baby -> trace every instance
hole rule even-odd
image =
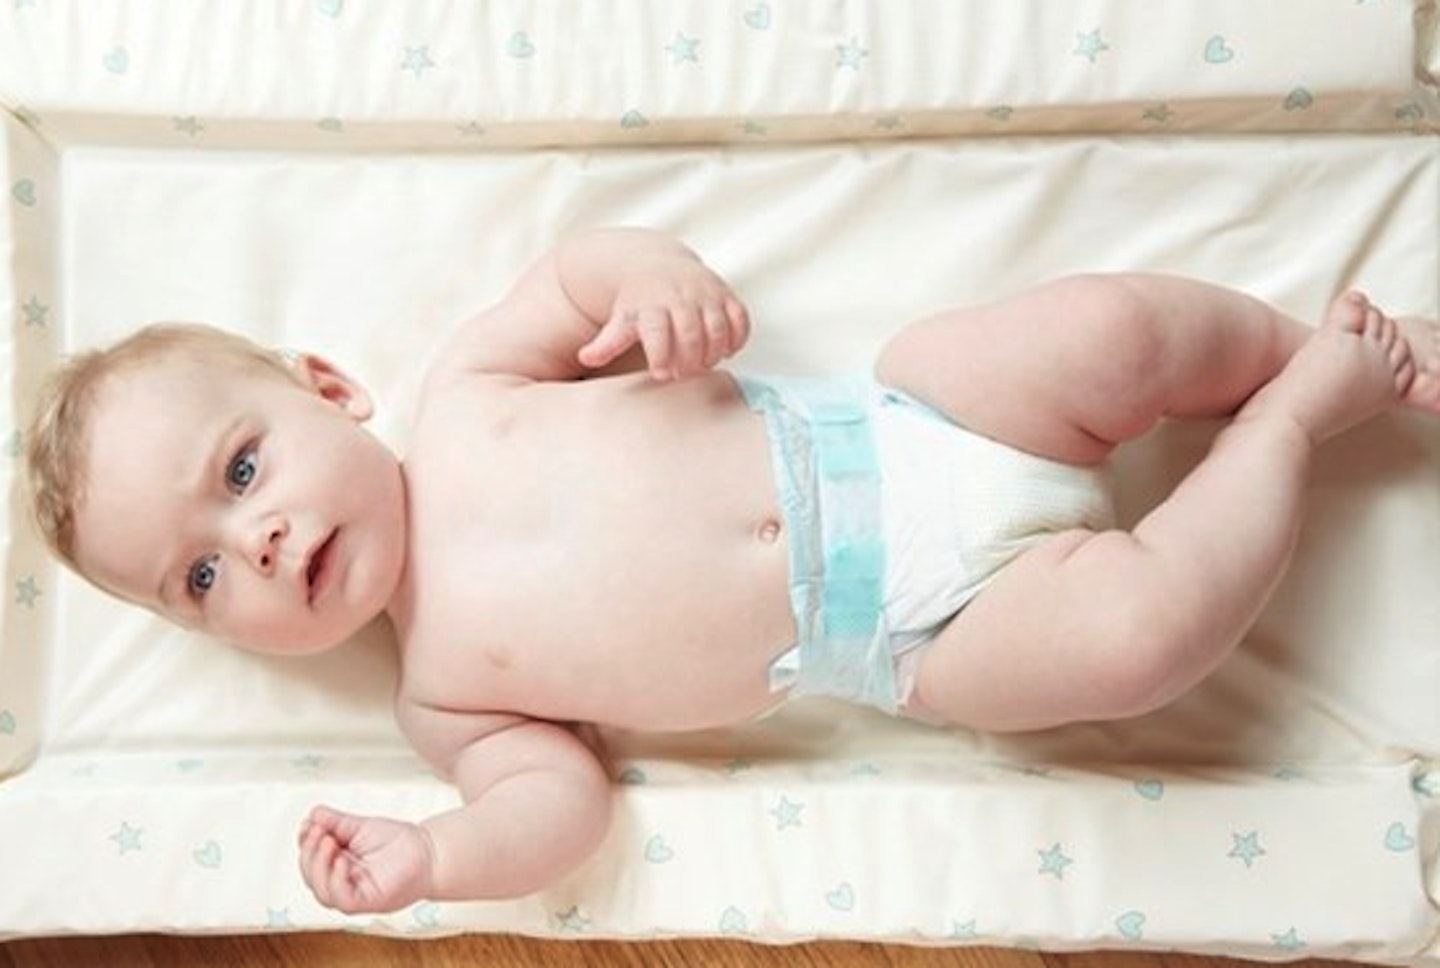
[[[201,326],[151,327],[110,349],[78,356],[54,379],[27,440],[38,517],[57,554],[101,588],[206,634],[261,651],[296,654],[334,647],[383,612],[394,625],[402,670],[395,715],[415,749],[457,784],[465,805],[417,824],[316,808],[299,833],[302,874],[319,901],[349,913],[395,910],[419,900],[519,896],[552,882],[584,860],[607,833],[612,796],[605,767],[567,723],[579,721],[650,730],[689,730],[756,718],[795,694],[837,695],[906,716],[994,731],[1139,715],[1173,699],[1216,668],[1254,621],[1285,569],[1296,539],[1312,452],[1325,440],[1400,403],[1440,414],[1440,324],[1390,319],[1356,292],[1338,298],[1317,330],[1241,294],[1180,278],[1134,275],[1065,278],[994,305],[945,312],[903,328],[883,350],[872,377],[822,381],[734,378],[712,368],[746,344],[751,321],[733,290],[684,245],[651,231],[614,229],[571,238],[532,266],[500,303],[460,326],[427,376],[403,463],[360,427],[373,408],[364,388],[316,355],[284,357]],[[1167,418],[1233,416],[1205,460],[1131,531],[1114,530],[1100,467],[1114,448]]]

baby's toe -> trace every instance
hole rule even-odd
[[[1326,327],[1357,334],[1365,332],[1372,310],[1368,297],[1358,290],[1350,290],[1333,301],[1327,313],[1324,324]]]

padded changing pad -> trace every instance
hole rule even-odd
[[[421,905],[383,918],[346,918],[317,906],[295,872],[294,830],[314,802],[417,819],[456,801],[408,749],[389,716],[396,668],[383,628],[313,659],[267,660],[208,644],[109,600],[51,565],[26,518],[16,457],[37,381],[61,355],[157,319],[201,319],[343,361],[382,401],[375,431],[399,448],[428,356],[455,321],[495,298],[535,254],[569,232],[601,224],[645,224],[680,234],[733,282],[750,305],[757,331],[740,364],[755,370],[817,372],[862,365],[899,325],[945,304],[990,299],[1062,273],[1127,269],[1181,272],[1249,290],[1309,320],[1352,284],[1398,312],[1440,313],[1440,191],[1432,4],[1389,0],[1224,0],[1155,6],[1138,0],[992,2],[543,0],[512,4],[16,0],[0,8],[0,270],[2,474],[7,495],[0,677],[0,937],[71,932],[353,929],[415,936],[477,929],[572,937],[726,935],[769,941],[840,937],[940,944],[1163,947],[1280,959],[1319,955],[1420,964],[1440,961],[1440,585],[1440,427],[1400,413],[1341,438],[1322,454],[1298,563],[1247,642],[1208,683],[1167,710],[1139,720],[1007,738],[938,730],[823,701],[798,702],[763,722],[694,735],[607,734],[619,786],[618,822],[599,855],[565,882],[519,902]],[[1215,425],[1165,426],[1116,461],[1122,512],[1131,521],[1203,454]]]

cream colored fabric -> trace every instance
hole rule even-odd
[[[357,928],[410,935],[476,929],[574,936],[728,934],[771,941],[834,935],[931,943],[1158,946],[1277,958],[1305,955],[1436,962],[1440,775],[1440,431],[1400,415],[1342,438],[1322,457],[1297,567],[1241,651],[1198,692],[1146,720],[1005,739],[929,729],[826,703],[797,704],[761,724],[696,736],[609,735],[620,776],[620,820],[600,855],[574,878],[520,903],[422,906],[382,919],[346,919],[315,906],[294,871],[293,829],[315,801],[418,818],[455,797],[410,754],[388,715],[395,663],[377,632],[331,655],[282,663],[229,651],[166,628],[54,570],[23,520],[14,457],[36,382],[57,355],[158,318],[199,318],[340,359],[385,401],[375,429],[399,447],[426,356],[455,321],[498,295],[530,257],[571,230],[612,222],[652,225],[683,235],[741,288],[758,327],[742,364],[754,370],[812,372],[860,366],[899,324],[946,303],[987,299],[1065,272],[1134,268],[1182,272],[1245,288],[1311,320],[1351,284],[1400,312],[1440,312],[1440,176],[1433,91],[1416,66],[1433,60],[1430,5],[1381,0],[1174,3],[1160,16],[1140,0],[1076,3],[576,0],[507,4],[21,0],[0,7],[0,245],[6,512],[0,701],[0,936],[71,931]],[[1121,516],[1132,519],[1202,452],[1213,426],[1166,427],[1117,463]]]

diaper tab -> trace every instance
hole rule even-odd
[[[825,379],[745,377],[739,383],[748,403],[767,418],[780,502],[790,536],[791,600],[798,631],[798,644],[772,666],[771,685],[776,690],[789,688],[792,695],[827,695],[875,706],[893,713],[898,706],[892,653],[882,611],[886,560],[881,517],[881,473],[869,415],[869,397],[873,384],[866,378]]]

